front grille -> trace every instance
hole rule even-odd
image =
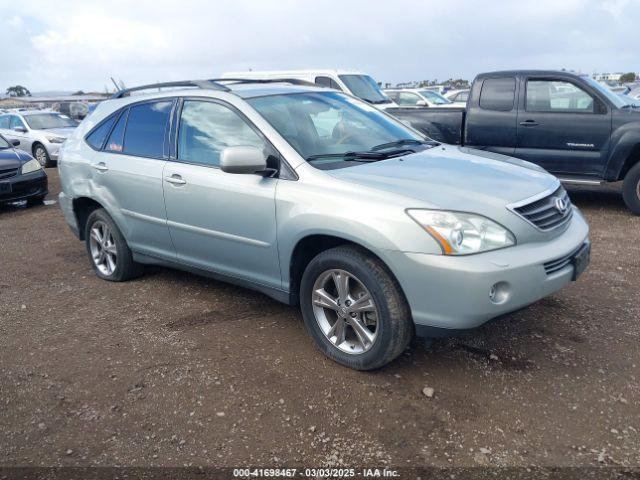
[[[554,260],[544,263],[544,268],[547,275],[551,275],[561,270],[567,266],[570,265],[574,256],[582,247],[582,244],[579,248],[564,256]]]
[[[18,169],[16,168],[12,168],[14,169],[0,169],[0,179],[4,179],[9,178],[14,176],[18,174]]]
[[[570,220],[573,214],[573,210],[571,202],[567,193],[563,187],[559,187],[554,193],[533,202],[513,208],[514,211],[520,215],[526,220],[541,230],[546,231],[565,226]]]

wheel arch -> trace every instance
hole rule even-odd
[[[384,267],[393,280],[400,284],[398,280],[391,269],[383,259],[370,248],[362,243],[348,237],[329,233],[310,233],[298,240],[293,248],[289,257],[288,269],[289,287],[289,303],[292,305],[299,305],[299,300],[300,286],[303,274],[307,266],[316,256],[324,251],[340,246],[353,246],[363,251],[378,260]]]
[[[620,128],[621,132],[616,132],[612,137],[613,146],[605,172],[605,179],[608,181],[617,181],[622,180],[630,169],[640,161],[640,123],[632,123]]]

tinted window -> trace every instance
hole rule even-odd
[[[17,127],[23,127],[24,129],[24,124],[20,118],[18,116],[12,115],[10,118],[10,128],[13,129]]]
[[[129,113],[124,140],[124,153],[129,155],[159,158],[163,157],[166,127],[168,123],[173,101],[163,101],[159,102],[148,103],[132,106]]]
[[[480,107],[487,110],[506,111],[510,111],[513,109],[515,97],[515,78],[489,78],[484,80],[480,97]]]
[[[404,92],[400,92],[398,97],[397,104],[404,106],[416,106],[420,99],[418,95],[412,93]]]
[[[0,116],[0,129],[9,129],[9,121],[10,117],[7,115],[3,116]]]
[[[186,100],[183,105],[178,136],[178,159],[185,162],[215,166],[219,165],[220,154],[224,148],[232,146],[253,146],[261,149],[265,146],[263,141],[253,129],[236,113],[227,107],[217,103],[191,100]]]
[[[116,116],[112,116],[109,118],[96,128],[94,129],[92,133],[87,136],[86,140],[88,144],[92,147],[97,150],[101,149],[106,137],[115,121]]]
[[[594,113],[594,102],[592,97],[580,88],[569,82],[541,80],[531,80],[527,82],[526,99],[526,110],[534,112],[573,112]]]
[[[124,131],[129,111],[128,109],[121,114],[119,119],[110,136],[105,147],[105,150],[115,152],[122,152],[123,148]]]
[[[334,88],[332,84],[332,82],[331,78],[323,76],[317,76],[315,79],[315,83],[320,86],[331,88]]]

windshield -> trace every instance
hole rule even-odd
[[[73,127],[77,127],[77,122],[65,115],[57,113],[43,113],[41,114],[25,115],[24,118],[31,129],[38,130],[42,130],[58,128]]]
[[[344,162],[349,160],[339,156],[351,152],[369,151],[374,147],[389,143],[402,141],[421,142],[425,140],[421,135],[412,131],[399,122],[367,104],[342,93],[329,91],[308,93],[273,95],[247,100],[288,142],[305,160],[311,157],[332,156],[325,159],[319,158],[313,164]]]
[[[596,81],[591,78],[585,78],[585,81],[592,87],[598,91],[610,101],[615,107],[620,108],[633,103],[625,100],[617,94],[611,91],[610,89]]]
[[[428,90],[423,90],[419,93],[431,103],[439,105],[454,103],[449,100],[443,96],[436,92]]]
[[[339,77],[345,84],[352,94],[372,104],[378,104],[391,103],[391,101],[382,91],[373,78],[367,75],[362,75],[352,74],[350,75],[339,75]]]

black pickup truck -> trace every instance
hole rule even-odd
[[[456,109],[438,109],[418,107],[390,108],[386,111],[438,141],[492,151],[524,159],[539,165],[560,178],[563,182],[581,184],[598,184],[623,180],[623,197],[630,210],[640,216],[640,106],[615,94],[591,79],[566,72],[556,71],[518,71],[487,72],[477,76],[473,83],[466,108]]]

